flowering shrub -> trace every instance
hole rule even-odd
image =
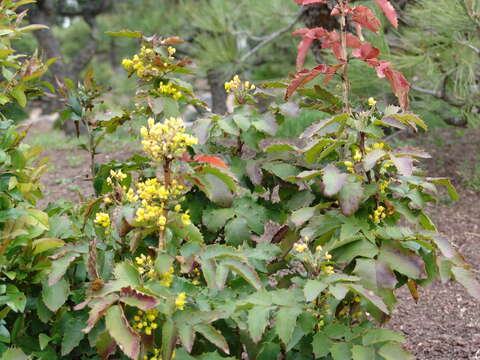
[[[91,166],[96,196],[81,207],[49,205],[51,235],[66,245],[49,247],[45,263],[49,270],[42,284],[42,298],[27,319],[46,324],[34,345],[13,339],[12,344],[40,358],[80,359],[257,359],[411,359],[401,344],[404,336],[381,327],[396,306],[396,290],[406,284],[414,299],[418,299],[418,289],[439,277],[445,282],[454,277],[475,297],[480,297],[480,286],[459,254],[439,233],[424,210],[426,205],[435,201],[436,185],[444,185],[454,199],[458,196],[446,178],[426,178],[416,163],[429,154],[412,147],[394,148],[383,140],[385,127],[408,128],[427,128],[420,118],[408,112],[408,82],[387,63],[377,59],[380,51],[346,30],[347,20],[376,32],[380,22],[366,6],[350,7],[347,0],[340,0],[331,15],[339,17],[341,30],[329,32],[321,28],[297,30],[294,34],[304,36],[299,46],[298,71],[290,81],[255,85],[236,76],[224,87],[236,99],[234,111],[224,117],[211,114],[197,121],[190,132],[179,117],[185,105],[205,106],[180,76],[188,73],[189,59],[179,59],[174,47],[182,41],[178,38],[146,37],[136,32],[123,31],[112,35],[141,38],[141,53],[123,61],[123,66],[138,83],[134,114],[146,120],[140,134],[145,156],[136,155],[126,161]],[[374,98],[365,104],[352,102],[349,95],[348,63],[359,60],[377,69],[377,74],[389,81],[402,106],[378,107]],[[309,45],[319,38],[324,48],[331,48],[339,64],[319,65],[312,70],[302,69]],[[286,114],[299,105],[304,108],[330,114],[299,131],[291,128]],[[287,99],[299,96],[298,101],[272,105],[265,113],[257,109],[257,101],[276,88],[285,89]],[[327,81],[338,72],[342,75],[342,97],[338,97],[320,86],[306,87],[309,82],[322,73]],[[100,134],[125,121],[125,117],[99,120],[94,130]],[[397,20],[388,0],[376,1],[395,26]],[[74,110],[80,117],[91,109],[91,101],[77,101],[82,108]],[[304,6],[325,2],[294,0]],[[76,94],[88,100],[89,91]]]

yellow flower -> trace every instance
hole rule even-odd
[[[122,64],[122,65],[126,70],[130,71],[133,65],[133,61],[129,59],[123,59]]]
[[[376,105],[377,101],[372,97],[371,96],[368,100],[368,105],[372,107]]]
[[[316,252],[321,252],[323,249],[321,245],[318,245],[316,248]]]
[[[356,161],[360,161],[362,160],[362,156],[361,152],[357,149],[356,148],[354,155],[353,154],[353,159]]]
[[[182,156],[188,146],[192,146],[198,144],[198,139],[190,135],[185,133],[186,129],[182,119],[174,117],[164,120],[164,123],[155,123],[152,117],[148,121],[148,128],[143,127],[141,130],[141,134],[143,138],[142,144],[146,153],[154,160],[159,160],[177,158]]]
[[[300,243],[295,243],[293,247],[294,247],[295,251],[299,252],[300,253],[304,252],[308,247],[306,244]]]
[[[172,267],[170,267],[168,271],[166,273],[162,274],[162,279],[160,280],[160,284],[166,287],[170,287],[172,282],[173,282],[173,278],[174,268]]]
[[[323,267],[323,271],[324,271],[326,275],[330,275],[334,273],[334,269],[333,266],[325,266]]]
[[[177,310],[184,310],[184,306],[186,302],[185,303],[186,295],[184,292],[180,292],[182,293],[179,293],[175,301],[175,305]]]
[[[169,46],[167,49],[169,56],[173,56],[176,52],[176,48]]]
[[[327,252],[326,252],[324,256],[325,260],[330,261],[332,259],[332,255]]]
[[[96,217],[94,221],[95,223],[100,225],[105,228],[110,226],[110,219],[109,214],[101,212],[100,212],[96,214]]]
[[[179,212],[183,209],[182,208],[180,204],[176,204],[178,205],[175,205],[174,210],[175,212]]]
[[[189,226],[191,223],[190,216],[187,211],[186,213],[182,214],[181,219],[184,226]]]
[[[344,165],[348,167],[352,167],[354,166],[353,162],[349,161],[345,161],[344,164]]]

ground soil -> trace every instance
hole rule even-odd
[[[420,291],[419,303],[414,302],[407,290],[400,291],[400,302],[388,326],[404,333],[407,339],[406,347],[420,360],[480,360],[480,303],[475,301],[458,283],[435,283]],[[427,137],[423,135],[401,140],[416,143],[431,153],[434,159],[425,162],[430,175],[450,177],[460,193],[461,200],[455,203],[441,201],[439,206],[432,209],[431,214],[440,231],[446,235],[461,252],[474,269],[480,269],[480,192],[472,190],[466,186],[464,180],[465,172],[464,165],[480,163],[480,131],[470,131],[462,135],[454,130],[440,130]],[[78,199],[78,194],[75,188],[84,196],[91,194],[91,183],[84,180],[89,174],[89,163],[85,153],[77,150],[62,150],[46,149],[44,154],[49,157],[54,166],[51,172],[43,176],[49,201],[64,198],[74,200]],[[133,151],[123,150],[115,153],[100,155],[99,161],[127,158]],[[40,127],[30,136],[35,136],[36,131],[46,131]],[[78,162],[72,161],[76,156],[81,157]]]

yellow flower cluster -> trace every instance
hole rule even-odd
[[[157,319],[159,314],[159,310],[152,309],[145,312],[139,310],[134,317],[135,324],[134,322],[133,328],[140,333],[144,333],[147,335],[152,335],[153,331],[158,328]]]
[[[365,149],[365,150],[367,153],[372,151],[373,150],[377,149],[381,150],[384,149],[385,145],[385,143],[381,142],[379,143],[375,143],[370,147],[367,146]]]
[[[377,101],[372,97],[371,96],[368,100],[368,105],[372,107],[374,107],[376,105]]]
[[[99,225],[106,228],[110,226],[111,222],[110,223],[110,218],[108,213],[98,212],[100,213],[96,213],[96,216],[94,222]]]
[[[327,276],[333,274],[334,272],[334,267],[329,265],[324,265],[322,268],[323,271]]]
[[[110,171],[110,177],[114,178],[120,181],[122,181],[127,178],[127,175],[123,173],[121,169],[117,171],[111,170]]]
[[[300,253],[304,252],[308,247],[306,244],[297,242],[293,246],[294,250]]]
[[[184,308],[186,301],[186,297],[187,297],[185,293],[184,292],[180,292],[182,293],[179,293],[175,301],[175,306],[177,310],[184,310]]]
[[[350,161],[345,161],[344,164],[347,168],[347,172],[348,171],[352,173],[355,173],[354,163]]]
[[[233,92],[239,90],[247,91],[252,91],[256,89],[256,86],[248,81],[247,81],[242,84],[242,82],[239,76],[235,75],[231,81],[227,82],[225,82],[224,86],[227,93]]]
[[[155,278],[156,274],[156,272],[154,266],[154,262],[151,256],[146,256],[143,254],[139,255],[141,256],[135,258],[136,265],[137,269],[141,275],[145,275],[149,278],[151,279]]]
[[[136,73],[138,77],[149,80],[153,77],[159,76],[167,70],[170,64],[166,60],[174,60],[173,55],[176,51],[176,49],[172,47],[167,48],[168,58],[163,58],[156,52],[153,49],[143,46],[139,54],[134,55],[132,59],[125,58],[122,62],[122,66],[130,73]]]
[[[172,267],[170,267],[168,271],[166,273],[162,274],[162,279],[160,280],[160,284],[166,287],[170,287],[173,280],[174,268]]]
[[[182,96],[182,93],[173,82],[169,82],[166,84],[160,81],[159,92],[163,94],[171,97],[175,99],[175,100],[179,100]]]
[[[353,159],[358,162],[362,160],[362,154],[359,149],[355,149],[353,156]]]
[[[383,219],[387,216],[385,210],[386,210],[384,206],[380,205],[379,205],[376,210],[375,209],[373,214],[369,215],[369,217],[373,222],[377,224]]]
[[[160,160],[177,158],[182,156],[188,146],[192,146],[198,144],[198,139],[190,135],[185,133],[186,129],[183,123],[182,119],[173,117],[162,123],[155,123],[153,118],[148,119],[148,127],[141,127],[141,134],[143,138],[142,144],[146,153],[153,159],[158,161]]]
[[[389,180],[385,180],[381,182],[379,186],[380,190],[380,191],[382,194],[385,193],[386,188],[387,188],[391,181]]]
[[[127,201],[134,202],[141,199],[141,207],[138,208],[136,214],[136,221],[141,222],[155,222],[160,228],[160,230],[164,230],[167,223],[166,213],[165,210],[166,206],[165,204],[168,200],[172,200],[182,195],[185,191],[185,187],[174,179],[168,188],[158,182],[158,179],[154,178],[145,181],[137,183],[137,194],[131,189],[128,190],[127,195]],[[181,217],[182,222],[186,227],[191,223],[188,209]],[[174,209],[178,214],[181,210],[181,205],[177,204]]]

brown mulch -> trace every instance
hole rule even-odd
[[[467,294],[461,285],[453,282],[445,284],[437,282],[420,291],[419,303],[414,302],[407,290],[399,291],[400,301],[388,326],[404,333],[407,339],[406,347],[420,360],[480,360],[480,304]],[[461,175],[464,162],[472,164],[480,161],[480,131],[470,131],[462,136],[451,130],[438,130],[433,135],[446,141],[436,142],[426,141],[433,138],[422,135],[412,140],[432,154],[433,159],[425,162],[428,173],[437,176],[446,176],[452,179],[462,199],[454,204],[444,200],[431,210],[431,214],[440,231],[446,235],[461,252],[472,267],[480,270],[480,193],[466,188]],[[78,188],[84,197],[92,194],[91,183],[83,179],[89,174],[89,165],[86,153],[76,150],[46,150],[44,154],[49,157],[54,166],[52,171],[44,175],[43,180],[48,200],[66,199],[77,200],[78,196],[74,188]],[[99,156],[101,162],[117,159],[124,159],[131,155],[131,151],[125,150],[111,154]],[[79,155],[83,159],[73,164],[72,157]],[[40,205],[47,204],[45,199]]]

